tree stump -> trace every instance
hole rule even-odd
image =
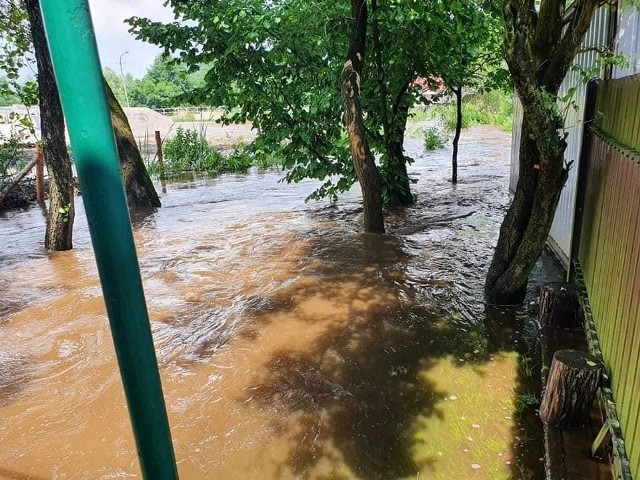
[[[554,328],[571,329],[580,328],[583,323],[583,319],[576,286],[572,284],[563,282],[555,282],[541,286],[540,299],[539,320],[541,328]]]
[[[540,418],[547,424],[564,429],[581,428],[588,422],[591,409],[597,389],[599,385],[602,371],[602,366],[597,358],[587,352],[575,350],[560,350],[555,352],[547,381],[546,389],[540,407]]]

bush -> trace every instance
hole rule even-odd
[[[206,172],[213,175],[225,173],[237,173],[246,172],[251,166],[270,167],[278,163],[273,155],[266,155],[254,151],[251,146],[241,143],[234,145],[230,151],[224,153],[209,144],[206,139],[204,131],[198,132],[188,129],[178,128],[175,137],[165,141],[163,149],[165,173],[166,176],[177,176],[186,172]],[[156,163],[149,167],[150,173],[154,175],[159,174]]]
[[[165,173],[169,175],[177,175],[183,172],[200,172],[204,171],[217,172],[221,162],[222,156],[219,151],[210,145],[203,134],[192,130],[178,128],[175,137],[165,141],[163,149],[165,169]]]
[[[424,144],[426,150],[433,150],[444,147],[447,140],[447,135],[438,127],[431,126],[424,129]]]
[[[8,138],[0,134],[0,185],[9,180],[12,176],[15,173],[21,169],[26,165],[26,155],[21,147],[21,143],[18,137],[13,135]]]

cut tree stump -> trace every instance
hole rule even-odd
[[[578,298],[578,291],[576,286],[572,284],[563,282],[554,282],[542,286],[540,292],[540,297],[539,320],[541,328],[550,328],[573,329],[582,327],[583,319],[580,304]]]
[[[554,353],[545,391],[540,408],[540,417],[543,422],[556,427],[566,429],[582,428],[588,421],[591,409],[600,380],[602,372],[602,366],[597,358],[585,351],[571,350],[559,350]]]

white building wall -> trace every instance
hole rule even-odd
[[[615,67],[613,71],[613,78],[617,78],[640,73],[640,6],[636,5],[626,5],[632,2],[623,1],[619,9],[618,18],[618,26],[615,38],[615,44],[616,52],[625,55],[628,61],[628,65],[624,67]]]

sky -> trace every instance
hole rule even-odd
[[[100,57],[103,68],[108,67],[120,74],[120,58],[122,62],[122,69],[125,74],[129,73],[138,78],[142,77],[157,55],[161,53],[161,49],[157,47],[135,39],[128,31],[129,26],[123,23],[125,19],[134,16],[145,17],[158,21],[168,22],[173,21],[173,15],[171,9],[163,6],[163,0],[89,0]]]

